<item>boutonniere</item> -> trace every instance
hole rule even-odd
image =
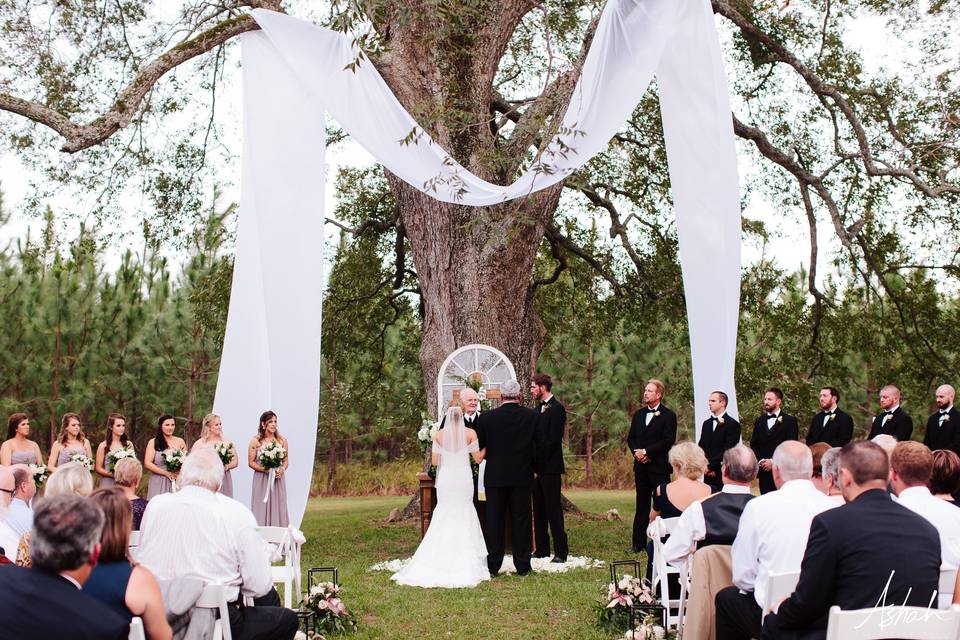
[[[944,414],[943,422],[947,422],[950,421],[950,415],[948,414]]]
[[[725,420],[723,416],[720,416],[717,420],[718,424],[724,424]]]
[[[832,421],[835,420],[836,416],[836,414],[831,414],[828,419],[828,421]]]
[[[546,412],[549,408],[549,405],[547,404],[542,404],[540,408],[540,412],[541,414]]]
[[[783,421],[783,417],[782,415],[777,417],[777,423],[782,423]]]
[[[660,410],[658,410],[653,413],[654,417],[659,417],[661,414]]]

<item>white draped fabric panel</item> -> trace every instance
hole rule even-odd
[[[735,151],[727,85],[709,0],[608,0],[559,133],[534,165],[509,186],[494,185],[468,172],[423,132],[394,96],[372,64],[365,60],[354,72],[343,69],[358,53],[347,36],[285,15],[259,9],[252,12],[263,31],[242,35],[245,114],[240,238],[216,405],[230,434],[241,424],[245,433],[263,408],[274,408],[292,449],[288,486],[292,523],[301,521],[311,474],[319,391],[318,363],[309,361],[319,353],[322,249],[324,110],[385,167],[411,185],[443,201],[479,206],[495,204],[551,186],[582,167],[622,127],[656,74],[658,82],[678,230],[690,330],[698,429],[706,414],[706,397],[713,388],[730,393],[732,414],[737,415],[733,380],[740,284],[740,210]],[[415,131],[416,143],[400,144]]]

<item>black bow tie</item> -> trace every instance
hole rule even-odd
[[[834,411],[825,411],[824,414],[826,416],[830,416],[834,415]]]
[[[947,415],[949,412],[949,410],[943,410],[939,412],[941,416],[943,415]]]
[[[772,413],[767,413],[769,414],[766,414],[767,419],[773,419],[777,418],[777,415]]]
[[[894,413],[894,411],[890,410],[888,410],[883,413],[886,415],[890,415],[891,417]]]

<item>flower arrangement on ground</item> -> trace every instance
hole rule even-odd
[[[109,452],[106,458],[107,468],[112,474],[115,470],[116,464],[121,460],[125,458],[135,457],[135,452],[129,448],[121,448]]]
[[[355,616],[347,609],[340,596],[342,587],[332,582],[321,582],[312,586],[302,602],[303,607],[313,612],[314,616],[314,631],[321,633],[344,633],[357,631],[357,622]]]
[[[30,464],[29,467],[35,483],[38,489],[42,487],[49,475],[49,471],[46,465],[42,464]]]
[[[214,449],[225,466],[231,463],[235,457],[235,450],[232,442],[218,442],[214,444]]]
[[[266,469],[275,469],[281,467],[286,455],[286,451],[275,439],[262,448],[258,458],[258,463]]]
[[[94,461],[83,453],[79,452],[71,455],[69,459],[70,462],[77,462],[82,464],[86,466],[88,470],[92,471],[94,466]]]
[[[606,588],[604,596],[596,603],[597,623],[600,627],[613,632],[620,633],[630,629],[630,607],[640,605],[656,605],[656,598],[654,592],[649,582],[645,579],[623,574],[617,583],[609,582]],[[655,626],[660,629],[660,638],[665,637],[663,628],[651,623],[651,627]],[[636,638],[647,638],[640,635],[638,628]],[[658,638],[655,634],[649,638]]]
[[[172,473],[178,473],[182,466],[183,461],[186,456],[185,450],[170,448],[164,450],[161,454],[166,470]]]

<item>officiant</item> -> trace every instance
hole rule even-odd
[[[464,423],[467,428],[475,428],[474,421],[480,416],[480,401],[478,393],[470,387],[466,387],[459,392],[459,403],[463,411]],[[470,461],[473,477],[473,500],[481,526],[484,527],[486,519],[486,502],[480,500],[478,494],[478,482],[479,466],[471,457]],[[441,420],[440,429],[443,429],[446,419],[445,415]]]

